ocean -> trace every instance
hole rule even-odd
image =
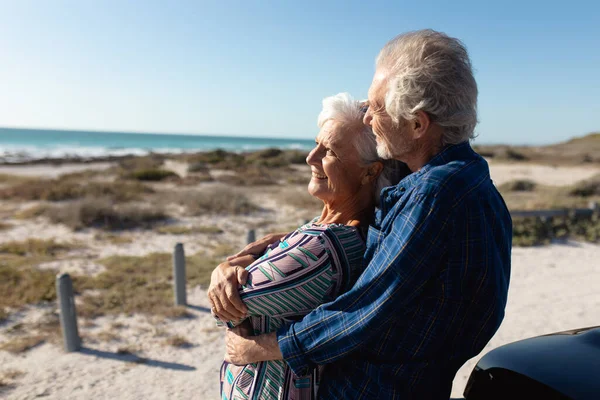
[[[135,155],[143,155],[150,152],[159,153],[175,153],[205,151],[219,149],[239,152],[256,150],[273,147],[284,149],[295,149],[309,151],[314,145],[314,139],[290,139],[222,136],[141,133],[47,130],[41,130],[6,128],[0,128],[0,161],[7,162],[21,162],[31,160],[50,158],[82,158],[86,159],[110,156]]]

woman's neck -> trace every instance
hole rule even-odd
[[[358,201],[354,199],[337,204],[333,203],[325,203],[323,210],[320,217],[317,222],[319,224],[330,224],[335,223],[354,226],[365,226],[369,224],[373,218],[374,206],[372,201]]]

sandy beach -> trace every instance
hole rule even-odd
[[[79,318],[79,329],[83,342],[82,352],[65,353],[57,335],[18,352],[0,350],[0,396],[10,399],[32,399],[40,397],[51,399],[150,399],[181,398],[217,399],[219,395],[218,374],[223,354],[223,335],[210,316],[205,284],[188,285],[188,308],[183,316],[153,315],[146,313],[107,313],[101,316]],[[266,186],[241,186],[229,184],[260,207],[246,214],[186,214],[178,203],[165,204],[171,216],[162,228],[175,226],[180,230],[135,229],[109,233],[96,228],[74,229],[43,215],[25,219],[14,216],[41,203],[37,201],[1,201],[0,210],[5,227],[0,238],[0,245],[34,239],[55,241],[69,246],[35,266],[39,270],[95,277],[112,268],[106,261],[112,257],[148,257],[154,253],[170,254],[177,242],[184,243],[186,254],[216,260],[243,246],[249,229],[256,229],[257,236],[273,231],[291,229],[315,213],[312,206],[301,207],[296,201],[304,187],[301,183]],[[597,293],[600,282],[600,245],[575,241],[559,241],[546,246],[513,248],[511,285],[505,320],[482,354],[466,363],[457,374],[452,393],[453,397],[461,396],[468,376],[479,357],[489,350],[513,341],[551,332],[600,324],[598,313],[600,298]],[[600,169],[592,166],[572,167],[557,167],[529,164],[502,164],[491,162],[492,178],[499,185],[517,179],[527,179],[543,185],[572,185],[598,174]],[[28,334],[28,329],[49,321],[56,325],[56,305],[51,302],[40,305],[28,305],[12,308],[6,320],[0,324],[0,347]],[[41,176],[49,179],[90,169],[108,171],[112,164],[64,165],[59,172],[53,167],[43,165],[0,167],[0,173],[30,177]],[[202,182],[182,187],[166,181],[155,184],[154,189],[162,193],[190,190],[213,192],[228,185],[219,181]],[[182,180],[188,179],[188,165],[176,160],[168,160],[162,167],[177,173]],[[299,176],[309,171],[304,166],[295,166]],[[170,270],[170,259],[166,256],[165,269]],[[229,172],[210,171],[216,177]],[[78,307],[82,306],[82,296],[78,296]]]

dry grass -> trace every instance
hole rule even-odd
[[[35,180],[29,180],[0,190],[0,199],[6,200],[25,201],[49,201],[53,202],[79,199],[88,197],[93,198],[103,197],[108,198],[115,202],[126,202],[140,199],[146,195],[154,192],[151,188],[138,182],[93,182],[81,181],[69,177],[50,180],[37,179]]]
[[[45,342],[45,338],[41,335],[30,335],[21,337],[13,338],[0,345],[0,350],[6,351],[15,354],[19,354],[27,351]]]
[[[55,281],[55,272],[50,270],[39,270],[33,266],[50,259],[47,258],[31,257],[11,256],[0,256],[0,292],[3,294],[0,297],[0,308],[4,309],[8,307],[15,308],[27,304],[34,304],[53,301],[56,299]]]
[[[26,374],[22,371],[11,369],[0,371],[0,394],[7,392],[15,386],[15,381]]]
[[[315,215],[320,212],[323,206],[322,201],[315,198],[308,193],[306,187],[287,187],[275,194],[279,204],[295,207],[295,208],[309,211],[315,214]]]
[[[244,214],[248,214],[259,209],[242,193],[232,188],[215,186],[210,188],[205,188],[201,191],[193,190],[180,191],[167,194],[163,200],[163,202],[180,204],[184,206],[188,215],[194,216],[210,214],[231,214],[235,215]]]
[[[277,184],[281,176],[284,171],[274,170],[260,166],[247,166],[247,167],[236,169],[234,175],[227,174],[221,175],[216,178],[217,181],[228,184],[239,186],[265,186]]]
[[[498,187],[498,190],[503,193],[506,192],[529,192],[534,191],[537,185],[536,183],[530,180],[513,180],[515,181],[510,181],[503,184]]]
[[[182,348],[189,348],[193,346],[193,344],[186,338],[180,335],[176,335],[174,336],[168,337],[164,342],[165,345],[173,347]]]
[[[155,231],[161,234],[183,235],[184,234],[220,234],[224,232],[221,229],[215,226],[193,226],[171,225],[167,225],[155,229]]]
[[[128,244],[134,242],[132,237],[117,233],[99,233],[94,235],[94,239],[100,241],[107,241],[111,243],[116,245],[123,244]]]
[[[60,206],[47,206],[43,213],[51,222],[64,224],[74,230],[77,230],[90,227],[111,231],[125,230],[138,228],[147,229],[152,228],[156,223],[164,221],[170,217],[159,207],[154,207],[151,205],[136,205],[134,204],[116,205],[107,199],[85,199],[71,204]]]
[[[13,228],[14,226],[13,224],[7,223],[0,221],[0,231],[8,230]]]
[[[14,216],[14,218],[22,220],[27,219],[33,219],[44,215],[47,209],[46,205],[39,204],[34,206],[24,209],[18,212]]]
[[[496,145],[478,145],[474,146],[475,150],[480,154],[485,157],[503,161],[514,162],[529,162],[547,165],[570,165],[593,164],[600,164],[600,133],[591,133],[585,136],[572,139],[566,142],[545,146],[518,146]]]
[[[600,174],[599,174],[587,180],[578,183],[574,185],[569,191],[569,195],[579,197],[587,198],[595,196],[600,196]]]
[[[553,240],[557,239],[561,240],[568,239],[572,239],[586,241],[594,243],[600,241],[600,215],[597,213],[591,217],[577,217],[573,216],[557,218],[552,218],[545,220],[538,218],[519,218],[513,219],[513,246],[529,246],[549,244]]]
[[[172,258],[172,254],[156,253],[141,257],[115,256],[100,260],[107,270],[94,277],[81,277],[75,281],[75,289],[84,293],[78,308],[78,314],[87,319],[106,314],[123,314],[141,313],[171,317],[180,317],[188,315],[185,308],[173,307]],[[197,254],[186,258],[186,271],[188,287],[200,284],[205,285],[210,281],[210,273],[219,262],[203,254]],[[89,289],[94,289],[93,295],[84,291]]]
[[[83,245],[72,243],[56,243],[53,239],[49,240],[31,239],[31,238],[24,241],[17,242],[17,241],[8,242],[0,244],[0,254],[9,254],[21,256],[55,256],[76,249],[80,249]]]
[[[0,184],[15,184],[33,180],[36,178],[29,177],[27,176],[15,175],[0,173]]]
[[[213,251],[213,255],[216,257],[220,257],[220,258],[229,256],[230,255],[237,253],[237,249],[231,245],[227,243],[222,243],[214,247]]]
[[[175,172],[168,170],[156,168],[157,169],[146,169],[136,170],[129,173],[123,175],[123,178],[127,179],[131,179],[141,181],[162,181],[168,179],[178,179],[179,177]]]

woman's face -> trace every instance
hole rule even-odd
[[[364,188],[363,179],[367,173],[368,168],[364,166],[354,145],[354,131],[333,120],[327,120],[316,137],[316,146],[309,154],[306,160],[311,167],[312,177],[307,189],[311,195],[329,204],[340,203],[356,195],[360,190]]]

